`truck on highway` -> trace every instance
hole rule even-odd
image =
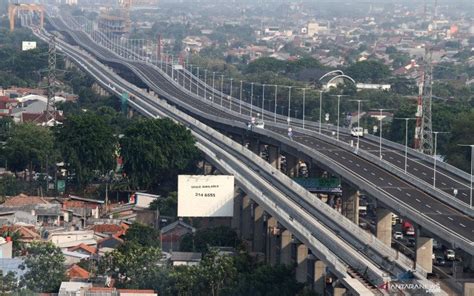
[[[402,224],[402,230],[405,235],[407,235],[411,236],[415,235],[414,227],[411,222],[405,220]]]

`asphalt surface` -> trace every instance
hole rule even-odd
[[[394,175],[348,151],[341,150],[317,138],[303,134],[294,133],[294,140],[301,144],[317,150],[329,157],[335,162],[363,178],[369,183],[387,192],[403,203],[407,204],[437,222],[447,227],[457,234],[472,242],[474,238],[474,220],[400,179]],[[243,116],[234,115],[223,111],[195,98],[163,77],[155,68],[140,62],[130,62],[130,64],[137,68],[164,91],[180,99],[184,102],[207,113],[246,124],[250,119],[250,110],[243,106],[242,111]],[[426,166],[420,161],[409,160],[409,167],[413,173],[423,179],[429,180],[429,174],[430,168]],[[106,57],[111,55],[109,51],[91,42],[85,33],[75,32],[77,36],[94,51]],[[383,154],[384,159],[389,160],[394,164],[400,167],[404,166],[404,156],[390,149],[384,149]],[[465,193],[462,188],[462,184],[458,184],[457,178],[446,173],[445,179],[441,174],[437,176],[438,184],[445,183],[449,191],[449,183],[459,187],[461,196]],[[241,107],[237,104],[229,104],[228,100],[220,100],[220,96],[214,96],[214,104],[222,105],[238,112]],[[368,150],[378,155],[378,145],[364,139],[360,148]],[[286,137],[287,130],[266,125],[265,129],[274,131]],[[347,140],[351,137],[341,134],[339,138]],[[260,109],[254,109],[252,114],[255,118]],[[265,116],[265,121],[272,121],[273,117]],[[199,93],[203,96],[205,90],[201,89]],[[209,98],[210,91],[206,91]]]

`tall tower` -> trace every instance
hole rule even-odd
[[[423,79],[422,107],[421,137],[421,143],[420,150],[424,153],[430,155],[433,153],[433,145],[432,122],[432,60],[432,50],[427,45],[425,52],[424,70]]]
[[[56,114],[54,104],[55,106],[55,95],[54,86],[56,79],[56,35],[52,34],[49,41],[48,57],[48,61],[47,94],[46,118],[47,121],[54,119]]]

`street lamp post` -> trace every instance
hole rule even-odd
[[[302,115],[302,128],[305,129],[305,96],[306,88],[303,88],[303,98]]]
[[[437,140],[438,134],[443,133],[441,134],[448,133],[450,132],[446,132],[434,131],[432,132],[434,135],[434,152],[433,157],[434,161],[433,172],[433,187],[436,188],[436,178],[437,160]]]
[[[242,98],[243,86],[243,82],[241,79],[240,84],[240,91],[239,106],[239,114],[242,114]]]
[[[359,148],[360,138],[359,134],[360,130],[360,120],[361,106],[361,102],[363,102],[367,100],[362,100],[358,99],[356,100],[350,100],[352,101],[356,101],[358,104],[357,124],[358,131],[357,132],[357,142],[356,146],[357,150]]]
[[[322,96],[323,90],[319,90],[319,95],[320,93],[319,100],[319,134],[321,134],[322,130]]]
[[[264,120],[264,109],[265,93],[265,84],[263,84],[262,87],[262,102],[261,109],[262,123]]]
[[[215,72],[213,72],[212,79],[212,101],[214,104],[215,98]]]
[[[233,95],[232,97],[233,91],[233,78],[230,78],[230,93],[229,104],[229,108],[232,112],[232,103]]]
[[[277,112],[277,85],[275,85],[275,96],[274,100],[275,98],[274,107],[274,121],[276,124]]]
[[[377,109],[374,110],[378,110],[380,112],[379,117],[379,158],[381,159],[383,158],[382,151],[382,144],[383,120],[383,111],[386,111],[391,110],[393,109],[388,109],[381,108]]]
[[[344,96],[348,96],[346,95],[332,95],[335,96],[338,98],[337,107],[337,132],[336,139],[339,140],[339,134],[340,112],[340,98]]]
[[[204,79],[205,79],[204,84],[204,96],[206,102],[207,100],[207,74],[208,70],[206,69],[205,68],[205,72]]]
[[[291,106],[291,90],[292,86],[287,87],[289,88],[288,95],[288,111],[287,120],[289,126],[290,124],[291,120],[290,116],[291,118],[291,112],[290,114]]]
[[[250,102],[250,117],[254,116],[252,115],[253,113],[253,94],[254,84],[252,81],[251,85],[251,89]]]
[[[405,160],[404,167],[405,175],[407,172],[407,160],[408,142],[408,121],[411,120],[416,120],[416,118],[396,118],[394,119],[405,120]]]
[[[472,145],[458,145],[460,146],[467,147],[471,147],[471,163],[470,170],[471,174],[470,179],[470,196],[469,205],[472,210],[473,204],[473,181],[474,163],[474,144],[470,144]]]
[[[224,75],[221,75],[221,80],[220,91],[221,101],[220,103],[222,103],[219,105],[223,106],[223,87]]]
[[[192,64],[188,65],[190,66],[190,70],[189,83],[189,91],[192,92],[192,84],[193,70],[193,66]]]

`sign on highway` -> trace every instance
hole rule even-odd
[[[178,217],[233,217],[234,180],[234,176],[222,175],[217,176],[201,175],[178,175]]]

